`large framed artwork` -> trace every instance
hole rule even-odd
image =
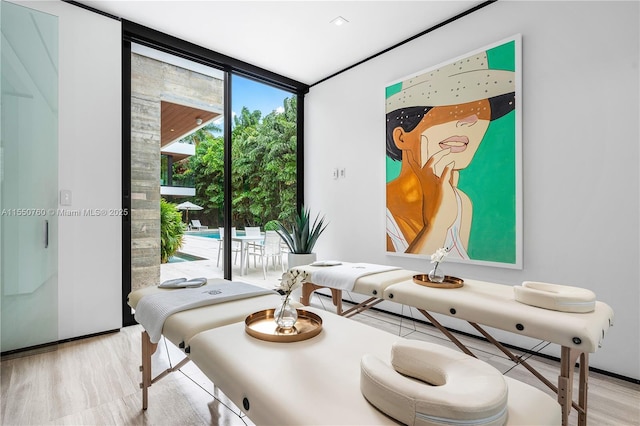
[[[407,256],[429,256],[442,246],[449,251],[447,260],[512,268],[522,268],[521,110],[521,36],[517,35],[389,84],[386,89],[386,249],[388,254]]]

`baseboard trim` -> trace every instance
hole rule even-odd
[[[109,334],[115,333],[120,331],[120,329],[114,329],[101,332],[70,338],[60,340],[43,344],[7,351],[0,353],[0,361],[3,361],[16,358],[35,355],[42,353],[49,352],[57,350],[59,345],[66,343]]]

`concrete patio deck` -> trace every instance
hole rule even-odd
[[[178,252],[203,258],[206,260],[198,260],[161,264],[161,282],[170,279],[183,277],[190,278],[202,277],[211,278],[223,278],[222,258],[219,266],[217,266],[218,250],[218,239],[201,237],[185,234],[183,246]],[[278,265],[274,268],[270,262],[267,269],[267,278],[264,280],[262,265],[258,262],[256,266],[251,261],[245,276],[240,274],[240,255],[238,254],[235,265],[232,257],[232,279],[247,282],[259,286],[271,289],[278,286],[282,273],[282,268]],[[282,258],[286,268],[286,254]]]

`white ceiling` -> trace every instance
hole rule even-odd
[[[79,2],[94,8],[154,29],[307,84],[312,84],[482,3],[478,0],[366,1],[217,1],[171,1],[139,0],[135,1],[85,0]],[[349,23],[337,27],[329,22],[340,15]]]

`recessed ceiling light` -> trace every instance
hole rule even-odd
[[[340,26],[349,22],[349,21],[344,18],[340,16],[339,16],[329,22],[337,26]]]

